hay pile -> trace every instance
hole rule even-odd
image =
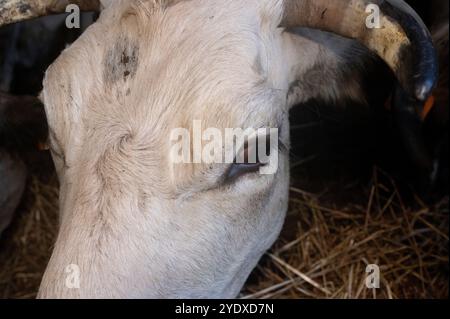
[[[290,209],[286,229],[272,251],[265,256],[251,277],[242,294],[246,298],[439,298],[448,298],[448,197],[429,207],[416,198],[413,204],[405,204],[400,194],[393,186],[374,182],[367,196],[366,205],[347,205],[343,208],[323,201],[323,196],[309,194],[295,188],[291,189]],[[57,184],[55,176],[47,180],[34,176],[30,181],[23,205],[13,225],[0,241],[0,298],[34,298],[51,251],[57,223]],[[365,288],[366,264],[379,264],[381,271],[381,288],[373,291]]]
[[[392,180],[390,186],[379,183],[376,175],[366,197],[366,205],[348,205],[342,208],[321,204],[321,198],[291,187],[290,210],[291,220],[296,220],[297,237],[287,241],[282,237],[258,268],[254,284],[247,285],[243,298],[337,298],[341,299],[354,298],[381,298],[385,299],[424,298],[448,298],[448,231],[449,223],[448,198],[444,198],[431,207],[423,203],[418,197],[414,197],[414,203],[406,204]],[[366,267],[370,264],[377,264],[381,272],[380,289],[367,289],[366,284]]]
[[[18,215],[9,229],[0,240],[0,298],[34,298],[49,259],[57,231],[58,217],[58,189],[57,180],[55,176],[48,180],[44,180],[34,175],[30,180],[24,198],[22,206],[19,208]]]

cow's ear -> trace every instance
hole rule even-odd
[[[373,70],[383,64],[379,58],[370,51],[356,41],[333,34],[311,29],[299,28],[283,33],[283,48],[284,62],[287,72],[287,82],[289,86],[288,100],[289,106],[300,104],[312,99],[317,99],[332,104],[342,104],[340,101],[351,100],[365,105],[366,99],[366,83]]]
[[[30,96],[14,96],[0,92],[0,147],[12,151],[24,151],[42,149],[46,143],[48,134],[48,128],[44,106],[38,98]]]

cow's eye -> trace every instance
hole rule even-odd
[[[252,173],[258,173],[262,167],[268,164],[267,159],[270,155],[271,151],[270,138],[269,136],[262,136],[264,137],[254,139],[250,141],[245,142],[244,147],[240,150],[232,163],[227,170],[225,177],[225,182],[232,182],[244,175]],[[262,155],[265,158],[261,158]]]
[[[249,163],[240,163],[242,164],[233,163],[229,168],[227,172],[226,179],[227,182],[231,182],[245,174],[254,173],[258,172],[263,165],[264,164],[258,163],[251,164]]]

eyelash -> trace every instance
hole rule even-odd
[[[224,183],[230,183],[234,182],[241,177],[245,175],[258,172],[260,168],[268,164],[260,163],[257,157],[257,162],[252,164],[248,163],[237,163],[235,158],[235,162],[230,165],[227,169],[223,179]],[[286,145],[280,140],[278,140],[278,152],[286,152],[288,149]],[[269,148],[269,156],[272,150]],[[267,153],[267,147],[266,149],[266,155]]]

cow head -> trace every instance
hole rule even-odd
[[[72,1],[87,9],[102,7],[101,17],[70,48],[66,49],[47,71],[41,96],[46,108],[51,149],[61,184],[60,199],[60,229],[53,253],[40,288],[39,297],[235,297],[262,255],[276,239],[282,226],[287,206],[289,178],[288,159],[289,130],[288,113],[290,106],[314,97],[329,99],[351,98],[360,99],[359,76],[369,55],[364,47],[347,38],[355,39],[385,60],[397,76],[402,93],[416,101],[425,101],[434,85],[436,74],[434,52],[428,33],[414,13],[400,1],[373,1],[380,10],[382,28],[369,29],[366,24],[369,1],[195,0],[185,1],[119,1]],[[269,149],[270,156],[278,156],[276,173],[261,175],[259,169],[264,163],[220,163],[174,164],[171,155],[171,132],[179,127],[191,131],[196,120],[205,128],[278,128],[278,147]],[[50,1],[51,5],[27,9],[21,15],[41,15],[59,10],[64,1]],[[79,273],[79,288],[66,284],[72,265]],[[296,27],[308,27],[337,33],[346,39],[311,30],[287,31]],[[10,17],[8,22],[20,20]]]

